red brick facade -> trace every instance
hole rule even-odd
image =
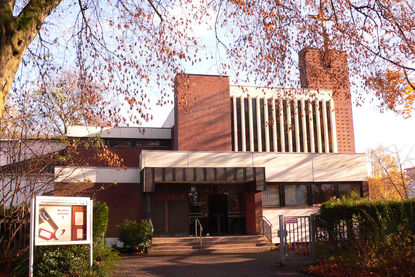
[[[353,127],[352,106],[350,94],[350,88],[347,53],[333,50],[330,52],[331,64],[330,68],[325,67],[322,62],[322,52],[318,49],[304,48],[299,54],[300,79],[302,88],[319,89],[328,89],[333,91],[333,99],[335,104],[336,128],[337,132],[338,148],[339,153],[355,153],[354,131]]]
[[[175,109],[175,122],[173,134],[173,149],[185,151],[232,151],[230,102],[229,93],[229,78],[225,76],[217,76],[195,75],[181,74],[176,77],[175,82],[175,98],[176,102]]]
[[[142,149],[140,148],[125,147],[125,148],[108,147],[108,150],[112,153],[118,156],[122,161],[122,166],[129,167],[139,167],[140,156]],[[76,164],[80,166],[100,166],[104,167],[109,165],[107,160],[101,158],[97,155],[98,151],[94,148],[88,148],[90,149],[81,148],[78,150],[80,154],[76,156]],[[158,150],[159,148],[154,148],[154,150]],[[164,150],[166,149],[160,148],[160,150]]]
[[[85,196],[92,197],[96,201],[102,201],[108,204],[109,210],[109,220],[108,224],[107,237],[118,237],[118,225],[121,225],[125,219],[136,220],[143,218],[142,212],[143,210],[143,196],[140,184],[136,183],[105,184],[95,183],[55,183],[55,196]]]

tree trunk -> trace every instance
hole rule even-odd
[[[13,31],[6,26],[2,24],[0,27],[1,28],[0,51],[0,113],[0,117],[3,113],[5,104],[8,94],[10,90],[16,73],[18,69],[19,65],[24,53],[24,50],[22,51],[15,50],[15,45],[12,40],[13,35]]]
[[[3,114],[5,104],[16,74],[25,51],[38,33],[45,19],[57,6],[63,0],[30,0],[18,16],[13,16],[13,9],[15,4],[15,0],[0,0],[0,118]]]

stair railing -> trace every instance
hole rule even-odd
[[[151,237],[150,246],[152,246],[152,243],[154,231],[154,226],[151,218],[148,218],[149,224],[150,222],[151,230]]]
[[[195,237],[198,238],[199,238],[200,244],[200,249],[202,249],[203,245],[202,235],[203,229],[203,228],[198,218],[195,218]],[[199,229],[199,233],[198,231]]]
[[[266,237],[272,244],[272,224],[265,216],[261,216],[260,221],[260,234]]]

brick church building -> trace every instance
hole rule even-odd
[[[368,194],[367,179],[366,154],[355,153],[353,122],[347,57],[345,53],[332,51],[332,62],[330,67],[323,66],[320,51],[315,49],[305,49],[299,52],[301,89],[275,89],[259,87],[230,85],[228,76],[182,74],[175,77],[175,106],[162,128],[141,128],[119,127],[104,129],[81,126],[69,127],[68,136],[80,138],[99,134],[111,150],[125,160],[125,169],[89,165],[84,167],[56,167],[55,195],[69,194],[67,188],[71,186],[83,186],[87,189],[100,187],[104,184],[114,184],[96,192],[95,199],[107,202],[110,209],[108,237],[117,238],[117,226],[127,219],[138,220],[151,217],[155,230],[155,235],[168,236],[190,235],[194,233],[194,219],[200,220],[206,234],[258,234],[260,222],[264,217],[274,225],[273,233],[276,238],[278,215],[305,215],[313,212],[318,204],[335,197],[340,197],[353,191],[363,196]]]

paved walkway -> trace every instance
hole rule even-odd
[[[206,255],[184,256],[162,256],[156,257],[140,256],[142,257],[131,256],[123,257],[114,276],[144,276],[148,277],[159,276],[178,276],[182,277],[189,276],[203,277],[232,276],[248,276],[252,277],[267,276],[310,276],[299,272],[311,262],[307,261],[293,261],[282,267],[279,266],[279,251],[270,251],[272,252],[244,254],[224,254]]]

